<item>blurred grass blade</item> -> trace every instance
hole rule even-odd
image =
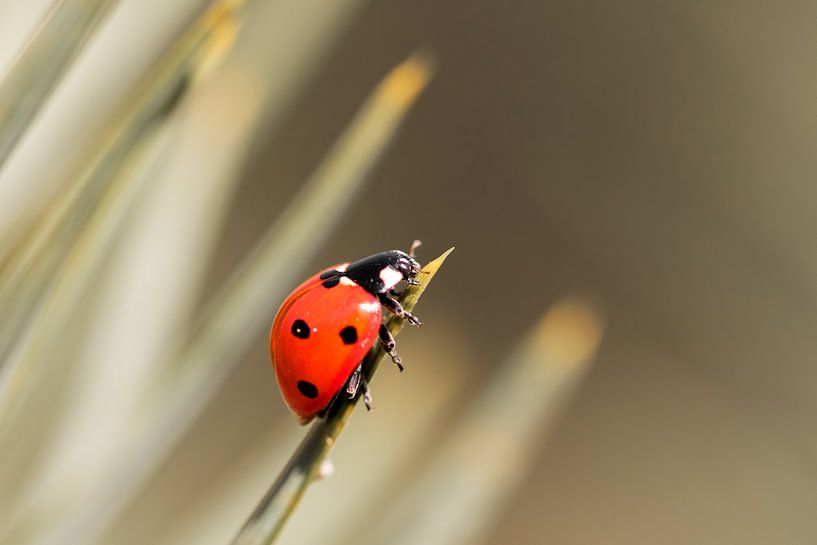
[[[367,527],[346,540],[357,544],[434,545],[462,545],[479,542],[484,531],[502,509],[502,504],[525,479],[562,408],[589,367],[601,337],[602,323],[597,311],[584,303],[573,300],[564,300],[553,307],[474,398],[466,409],[461,421],[435,450],[435,459],[413,485],[402,488],[399,501],[389,501],[385,516],[370,517]]]
[[[51,7],[46,17],[9,70],[0,80],[0,169],[32,120],[47,100],[80,51],[85,42],[116,0],[57,0]]]
[[[77,369],[77,360],[73,356],[74,340],[84,333],[85,321],[75,319],[87,317],[83,304],[93,297],[88,295],[100,276],[100,272],[129,210],[140,196],[141,184],[132,181],[142,181],[161,153],[171,131],[159,129],[136,148],[112,181],[111,189],[100,203],[98,213],[88,222],[88,229],[69,256],[70,265],[58,273],[54,289],[24,340],[17,361],[8,370],[9,379],[0,402],[2,409],[0,445],[5,463],[0,468],[0,503],[12,504],[0,511],[0,531],[10,531],[2,524],[7,520],[16,520],[25,507],[21,497],[36,471],[36,463],[51,437],[59,436],[64,407],[61,400],[67,386],[72,384],[72,375]]]
[[[223,28],[232,24],[229,10],[224,6],[236,1],[219,3],[205,14],[200,20],[174,47],[166,58],[148,79],[147,85],[131,104],[127,106],[123,115],[109,134],[103,136],[101,150],[86,169],[39,215],[39,220],[26,235],[16,242],[10,254],[0,253],[3,257],[0,267],[0,306],[3,310],[3,327],[0,331],[0,367],[8,356],[35,309],[41,301],[60,266],[107,191],[109,181],[126,158],[130,150],[154,123],[164,118],[186,91],[192,78],[199,74],[223,48]],[[0,430],[2,427],[2,412],[0,408]]]
[[[267,545],[274,541],[297,506],[307,487],[318,476],[321,465],[342,431],[359,398],[349,399],[341,395],[330,408],[325,418],[315,422],[290,460],[233,541],[231,545]],[[453,247],[423,268],[424,274],[419,275],[420,286],[410,286],[401,298],[401,304],[410,313],[421,295],[453,249]],[[371,379],[385,353],[379,342],[364,359],[363,366],[367,381]],[[394,316],[386,323],[389,330],[396,335],[405,321]]]
[[[3,269],[1,291],[4,314],[2,348],[8,353],[15,348],[15,359],[3,368],[0,383],[0,450],[6,463],[0,466],[0,483],[18,479],[22,460],[28,459],[44,432],[43,419],[56,417],[50,393],[60,384],[55,378],[66,373],[69,362],[57,357],[72,340],[65,335],[72,318],[77,313],[111,242],[115,237],[144,179],[126,175],[122,168],[136,158],[133,151],[151,143],[151,136],[178,104],[191,83],[214,53],[210,38],[217,37],[217,46],[222,47],[222,25],[230,25],[229,11],[220,8],[205,14],[195,28],[181,39],[153,74],[109,135],[102,140],[101,150],[72,186],[67,199],[57,201],[50,213],[44,215],[30,246],[22,247],[11,268]],[[19,347],[13,347],[15,338],[9,337],[9,330],[19,332],[29,327]],[[33,426],[28,416],[39,419]]]
[[[207,404],[238,358],[270,323],[280,301],[312,254],[318,249],[355,198],[367,175],[393,139],[403,119],[432,76],[432,64],[426,56],[414,55],[393,70],[377,87],[303,188],[212,302],[199,325],[177,352],[171,353],[162,368],[166,371],[150,394],[135,421],[131,444],[121,446],[122,455],[108,486],[83,508],[83,514],[75,520],[68,543],[90,543],[86,531],[98,532],[131,498]]]
[[[19,369],[7,368],[6,361],[40,305],[48,295],[58,272],[98,211],[101,202],[114,191],[111,181],[136,145],[144,139],[145,135],[171,112],[186,92],[191,82],[219,51],[214,51],[213,43],[222,48],[223,26],[232,24],[229,11],[220,4],[202,17],[198,24],[180,40],[148,80],[146,86],[125,109],[125,113],[101,142],[100,151],[63,193],[55,197],[49,207],[41,214],[39,220],[0,265],[0,307],[3,311],[3,325],[0,334],[0,446],[6,429],[21,403],[30,384],[40,374],[32,366],[60,363],[49,358],[44,361],[27,360]]]
[[[429,80],[432,68],[427,57],[413,56],[392,71],[377,88],[293,201],[266,234],[228,284],[227,288],[213,303],[209,313],[178,360],[178,372],[211,375],[216,368],[223,369],[225,360],[231,360],[256,337],[260,323],[265,329],[275,310],[269,302],[271,293],[279,300],[286,284],[295,281],[296,271],[307,264],[309,256],[305,248],[316,249],[331,233],[331,229],[353,201],[365,178],[394,137],[404,117]]]

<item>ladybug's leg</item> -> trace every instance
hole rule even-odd
[[[394,337],[385,325],[381,323],[379,331],[379,336],[385,350],[389,354],[392,359],[394,364],[398,367],[399,371],[403,372],[404,368],[401,363],[401,359],[397,354],[395,349],[396,345]]]
[[[367,410],[371,410],[372,397],[366,380],[362,371],[362,364],[359,364],[350,376],[346,389],[347,394],[350,399],[355,397],[359,389],[362,389],[363,395],[363,400]]]
[[[363,390],[363,400],[367,410],[371,412],[372,406],[372,397],[370,389],[367,382],[361,371],[361,386]]]
[[[349,378],[346,388],[346,392],[349,399],[354,398],[359,388],[362,377],[362,366],[358,365],[356,369],[352,373]]]
[[[385,294],[380,294],[379,299],[382,305],[386,307],[391,313],[403,318],[413,325],[419,326],[423,324],[417,317],[404,310],[400,303]]]

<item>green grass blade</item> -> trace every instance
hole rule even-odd
[[[297,506],[307,487],[318,476],[320,467],[342,431],[359,398],[350,399],[340,396],[330,408],[325,418],[315,422],[294,454],[281,473],[233,541],[231,545],[268,545],[274,541]],[[401,303],[407,311],[411,311],[428,285],[453,249],[453,247],[423,268],[424,274],[419,275],[420,285],[409,287],[401,298]],[[379,342],[363,361],[364,374],[370,381],[385,353]],[[403,326],[404,320],[393,317],[386,323],[389,329],[395,336]]]

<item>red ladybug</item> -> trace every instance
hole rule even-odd
[[[322,412],[343,386],[351,399],[362,386],[366,407],[370,407],[371,396],[362,374],[361,361],[379,336],[384,348],[401,371],[403,367],[395,349],[395,340],[382,321],[381,305],[414,325],[422,325],[418,318],[405,311],[391,295],[395,295],[395,286],[402,281],[416,286],[420,265],[414,258],[414,251],[420,241],[415,241],[408,254],[398,250],[387,251],[327,269],[305,281],[290,294],[280,308],[272,326],[270,337],[271,358],[281,392],[288,405],[304,424]]]

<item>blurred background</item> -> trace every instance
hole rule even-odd
[[[19,57],[48,13],[50,0],[0,1],[0,131],[10,126],[9,113],[43,86],[44,65],[74,48],[0,167],[0,357],[0,543],[228,544],[305,433],[282,402],[268,358],[267,327],[288,290],[321,267],[422,240],[422,262],[457,246],[415,310],[426,326],[404,330],[397,342],[407,372],[384,365],[373,380],[374,412],[357,410],[332,454],[336,474],[311,486],[279,543],[428,543],[533,544],[814,543],[817,539],[816,402],[817,253],[814,248],[817,117],[813,2],[734,3],[407,1],[260,0],[223,2],[139,0],[64,2],[56,39],[41,57]],[[401,65],[432,79],[414,102],[390,99],[375,87],[419,49],[426,53]],[[368,159],[346,170],[331,155],[364,115],[384,126],[362,146]]]

